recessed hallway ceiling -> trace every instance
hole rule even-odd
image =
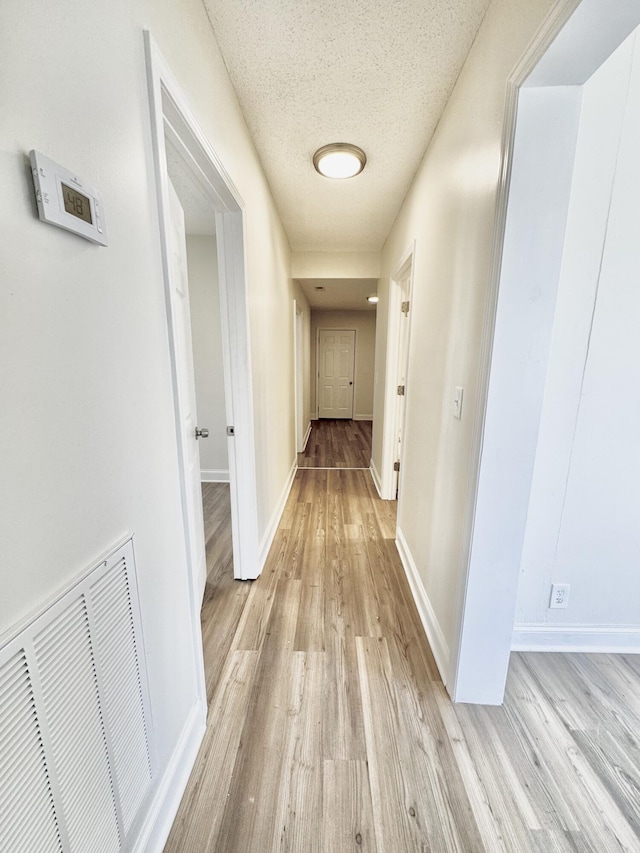
[[[378,251],[382,247],[447,101],[489,2],[484,0],[322,0],[203,0],[294,251]],[[311,155],[322,145],[337,141],[348,141],[365,149],[368,160],[364,173],[347,181],[330,181],[315,173]]]

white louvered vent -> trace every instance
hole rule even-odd
[[[127,849],[130,831],[152,781],[152,745],[132,543],[128,541],[30,624],[0,650],[0,850],[18,853],[118,853]]]

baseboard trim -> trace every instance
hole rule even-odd
[[[259,558],[260,574],[264,566],[271,546],[281,517],[292,486],[297,469],[297,454],[288,476],[264,535],[261,541],[259,552]]]
[[[371,458],[369,471],[370,470],[373,481],[379,496],[382,500],[382,486],[381,479],[374,462]]]
[[[230,482],[229,470],[217,469],[201,469],[201,482],[220,483],[226,483]]]
[[[373,421],[373,415],[371,414],[356,414],[352,417],[354,421]]]
[[[636,626],[604,625],[577,625],[521,624],[514,627],[511,645],[512,651],[587,652],[640,654],[640,628]]]
[[[130,849],[134,853],[159,853],[163,850],[175,819],[205,732],[206,724],[201,704],[197,702],[190,711],[177,744],[162,777],[158,783],[140,830]]]
[[[306,449],[307,444],[310,436],[311,435],[312,427],[311,421],[309,421],[303,442],[303,448],[302,452],[304,452]]]
[[[396,531],[396,544],[419,615],[443,682],[446,688],[448,678],[450,662],[450,650],[438,621],[419,574],[417,567],[405,538],[399,526]]]

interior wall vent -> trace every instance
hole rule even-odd
[[[133,827],[154,777],[154,750],[139,613],[133,547],[130,539],[105,559],[56,602],[0,648],[0,851],[33,851],[39,853],[118,853],[127,849]]]

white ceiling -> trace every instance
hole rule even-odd
[[[487,6],[486,0],[251,0],[203,0],[294,251],[380,251],[443,110]],[[316,148],[334,141],[352,142],[365,150],[368,160],[364,173],[347,181],[330,181],[315,173],[311,159]]]
[[[378,279],[297,279],[311,307],[318,310],[376,310],[375,304],[369,303],[366,298],[377,293]],[[317,290],[320,286],[323,290]]]

